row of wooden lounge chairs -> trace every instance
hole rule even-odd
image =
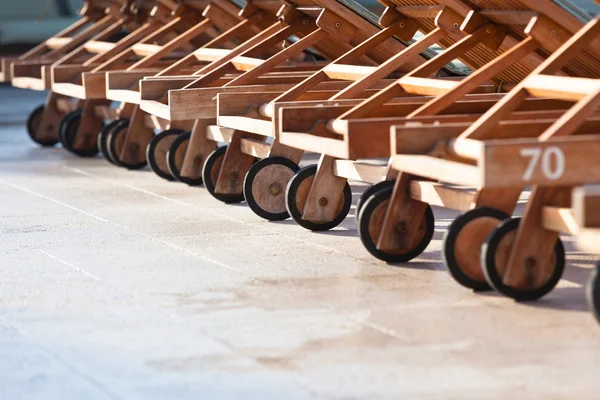
[[[355,216],[360,240],[369,253],[386,262],[406,263],[420,255],[432,240],[435,220],[431,205],[462,211],[444,234],[443,261],[451,276],[461,285],[476,291],[493,289],[518,301],[541,299],[557,285],[565,267],[565,251],[558,233],[578,235],[583,249],[599,253],[600,221],[595,212],[600,166],[596,158],[600,129],[600,23],[562,1],[504,0],[380,0],[386,11],[378,18],[352,0],[251,0],[244,4],[229,0],[103,0],[87,0],[79,22],[17,59],[1,59],[0,79],[22,88],[50,91],[46,103],[33,111],[26,126],[32,139],[43,147],[61,143],[66,150],[86,158],[99,152],[112,164],[133,170],[149,166],[159,177],[206,188],[214,198],[225,203],[246,202],[257,216],[272,221],[291,218],[304,228],[318,232],[335,228],[346,218],[352,207],[352,192],[348,180],[371,184],[356,203]],[[590,280],[589,301],[594,314],[600,318],[600,275],[595,271]],[[512,217],[525,188],[531,188],[522,217]],[[299,167],[305,153],[320,153],[318,164]],[[110,39],[123,30],[129,33],[115,41]]]

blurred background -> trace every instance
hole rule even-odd
[[[45,39],[73,22],[77,17],[77,12],[82,4],[82,0],[0,0],[2,4],[0,11],[0,53],[20,53],[25,49]],[[594,0],[570,0],[573,4],[593,15],[600,11],[599,7],[594,4]],[[357,0],[363,5],[377,13],[382,11],[381,5],[375,0]],[[560,2],[565,0],[554,0]]]
[[[2,4],[0,11],[0,45],[5,54],[10,50],[39,43],[67,26],[77,19],[77,12],[82,4],[82,0],[0,0]]]

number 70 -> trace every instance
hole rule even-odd
[[[530,158],[529,164],[523,176],[523,181],[529,181],[541,160],[541,171],[544,177],[550,180],[557,180],[563,176],[565,169],[565,157],[563,151],[558,147],[554,146],[543,149],[541,148],[523,148],[519,151],[521,156]]]

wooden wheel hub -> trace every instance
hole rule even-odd
[[[286,186],[295,173],[294,164],[288,165],[279,163],[276,159],[272,160],[268,158],[260,161],[252,167],[245,179],[245,193],[248,193],[247,199],[250,198],[249,204],[254,204],[256,213],[269,220],[281,220],[289,217],[286,210],[285,197]]]
[[[129,147],[130,152],[133,154],[137,153],[140,149],[140,144],[136,142],[134,142],[130,144]]]
[[[396,227],[396,232],[399,233],[406,233],[407,229],[407,224],[405,221],[401,221]]]
[[[193,162],[194,167],[199,167],[201,168],[204,162],[203,158],[201,154],[199,154],[194,157]]]
[[[269,186],[269,192],[272,196],[276,196],[280,195],[282,191],[281,189],[281,185],[278,183],[274,183]]]

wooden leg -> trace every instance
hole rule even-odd
[[[253,156],[242,153],[241,148],[241,138],[249,138],[257,140],[264,140],[264,136],[241,131],[235,131],[225,153],[215,187],[215,192],[219,194],[239,194],[243,192],[243,184],[244,178],[249,169],[255,160]]]
[[[58,140],[58,128],[61,120],[64,116],[64,113],[58,109],[57,102],[61,99],[66,97],[50,91],[46,99],[40,125],[35,133],[36,138],[41,141],[47,141],[49,142]]]
[[[214,125],[216,121],[214,119],[210,120],[196,120],[193,127],[191,136],[184,158],[181,170],[181,176],[187,178],[196,179],[201,177],[203,165],[206,159],[216,148],[216,142],[207,138],[206,135],[206,130],[209,125]]]
[[[318,222],[327,222],[331,221],[336,217],[341,204],[344,200],[344,188],[348,179],[336,176],[333,173],[334,158],[326,155],[322,155],[318,165],[316,176],[314,177],[312,185],[305,204],[302,218],[309,221]]]
[[[377,242],[377,249],[384,251],[394,251],[398,250],[407,252],[413,249],[419,237],[419,230],[422,224],[427,204],[419,201],[414,200],[409,197],[409,191],[411,176],[405,173],[399,173],[393,191],[385,216]]]
[[[118,158],[125,163],[130,164],[135,164],[143,162],[146,158],[146,149],[154,134],[153,129],[146,126],[144,122],[145,114],[138,105],[136,105],[131,115],[130,121],[126,136]]]
[[[535,187],[525,209],[524,216],[521,221],[512,247],[507,249],[508,257],[508,262],[504,271],[503,280],[505,284],[512,287],[521,288],[539,287],[541,283],[546,281],[553,271],[552,259],[554,246],[558,237],[558,232],[546,230],[542,225],[542,210],[544,205],[563,206],[569,206],[571,189],[559,188],[549,188]]]
[[[135,104],[129,103],[122,103],[119,108],[118,113],[118,118],[121,119],[126,119],[131,118],[132,115],[135,109]]]
[[[280,157],[284,157],[292,161],[298,165],[304,153],[304,151],[300,149],[297,149],[281,144],[279,140],[275,138],[271,146],[269,153],[269,157],[274,157],[278,156]]]
[[[95,111],[95,107],[110,104],[110,101],[106,100],[89,100],[84,102],[82,109],[82,113],[79,127],[74,140],[73,147],[74,150],[85,150],[94,148],[97,144],[97,137],[102,127],[103,119],[97,116]]]

